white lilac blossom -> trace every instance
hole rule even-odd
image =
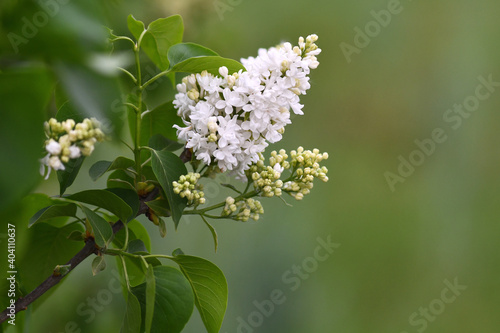
[[[177,87],[178,92],[173,103],[186,127],[175,126],[179,139],[186,141],[186,148],[191,148],[197,159],[208,165],[215,164],[223,171],[229,170],[240,178],[245,179],[245,171],[253,164],[259,162],[259,156],[269,144],[280,141],[286,125],[291,123],[290,112],[301,115],[303,114],[299,96],[305,94],[310,87],[308,75],[311,69],[315,69],[319,64],[316,57],[321,51],[315,43],[319,37],[310,34],[305,40],[301,36],[297,47],[287,42],[269,49],[259,49],[258,56],[240,60],[247,70],[229,75],[227,67],[221,67],[219,71],[220,77],[204,72],[185,77]]]
[[[100,122],[94,118],[84,119],[81,123],[77,123],[72,119],[59,122],[52,117],[48,122],[45,122],[45,132],[47,139],[45,143],[45,149],[47,153],[40,161],[41,163],[40,172],[47,180],[52,169],[56,170],[65,170],[64,163],[68,163],[70,159],[76,159],[82,156],[89,156],[94,149],[95,142],[104,140],[105,136],[101,128]]]

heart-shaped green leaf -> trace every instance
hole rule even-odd
[[[183,21],[180,15],[174,15],[169,17],[156,20],[150,23],[147,29],[147,31],[142,40],[141,47],[158,68],[163,71],[169,68],[169,61],[167,54],[170,47],[182,41],[184,29]]]
[[[153,268],[155,283],[155,297],[153,318],[152,322],[151,333],[162,333],[166,332],[173,333],[180,333],[191,316],[194,306],[194,299],[193,292],[189,283],[180,271],[172,267],[166,266],[158,266]],[[146,282],[132,289],[132,291],[137,297],[141,305],[143,322],[141,332],[145,330],[144,320],[146,313]]]
[[[172,259],[180,266],[181,270],[189,281],[193,290],[195,298],[195,303],[208,333],[215,333],[219,332],[227,306],[228,292],[227,283],[224,274],[216,265],[205,259],[193,256],[183,255],[177,255]]]

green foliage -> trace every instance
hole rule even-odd
[[[171,214],[170,207],[168,201],[164,199],[159,199],[155,200],[149,201],[145,204],[150,208],[159,216],[169,217]]]
[[[158,266],[153,269],[154,277],[154,281],[155,299],[154,303],[153,324],[150,333],[170,332],[175,333],[181,332],[191,315],[194,307],[194,298],[192,289],[188,281],[180,271],[172,267],[166,266]],[[132,291],[137,297],[141,306],[142,320],[143,322],[141,332],[145,329],[145,321],[147,290],[146,282],[132,289]]]
[[[109,223],[102,217],[83,205],[80,205],[81,208],[92,228],[92,231],[94,235],[96,244],[102,248],[106,247],[113,236],[113,232],[111,227]]]
[[[71,159],[66,165],[64,170],[57,170],[57,176],[60,186],[60,195],[62,196],[65,192],[68,187],[72,185],[78,174],[85,158],[86,157],[82,156],[76,159]]]
[[[46,223],[37,223],[28,230],[28,240],[30,245],[27,252],[23,256],[17,260],[17,263],[24,287],[29,291],[32,290],[46,278],[51,275],[56,265],[60,265],[64,264],[76,253],[81,249],[82,245],[66,237],[74,231],[83,232],[83,226],[74,223],[61,227],[54,226]]]
[[[197,308],[208,333],[215,333],[219,332],[226,309],[227,305],[228,293],[227,283],[224,275],[219,268],[208,260],[197,257],[180,254],[174,256],[173,260],[179,265],[182,272],[188,280],[194,292],[195,302]]]
[[[107,182],[107,187],[110,188],[119,188],[128,189],[135,188],[134,185],[134,179],[131,175],[131,174],[124,170],[115,170],[115,171],[111,173],[108,177]]]
[[[89,170],[89,174],[92,180],[96,181],[98,179],[102,176],[107,172],[113,170],[121,169],[125,170],[135,165],[134,161],[125,157],[120,156],[113,161],[99,161],[93,164]]]
[[[128,27],[131,32],[138,41],[142,34],[141,47],[144,51],[160,70],[165,70],[169,68],[169,60],[167,57],[167,53],[170,47],[182,41],[184,28],[182,18],[178,15],[174,15],[167,18],[162,18],[151,22],[145,32],[144,24],[130,15],[128,18]]]
[[[174,124],[181,125],[182,121],[177,114],[171,100],[158,106],[150,111],[144,113],[141,122],[141,145],[146,146],[151,138],[158,134],[173,142],[177,142],[176,130],[171,126]],[[130,123],[134,123],[135,113],[129,112],[128,116]],[[136,136],[136,129],[132,126],[130,129],[132,138]],[[155,143],[157,139],[153,139]]]
[[[92,272],[94,276],[106,268],[106,262],[104,257],[102,256],[96,256],[92,262]]]
[[[175,151],[183,147],[184,145],[180,143],[164,137],[163,135],[159,134],[154,134],[154,136],[153,134],[149,140],[148,145],[148,146],[154,149],[155,150],[160,150]]]
[[[172,218],[177,229],[183,211],[186,206],[187,202],[186,198],[182,198],[174,193],[172,183],[178,180],[180,176],[186,174],[187,170],[184,164],[179,157],[172,153],[167,151],[160,151],[152,150],[151,155],[153,171],[162,187],[168,200],[170,209],[172,214]]]
[[[127,301],[126,312],[122,327],[119,333],[141,333],[141,307],[139,302],[136,296],[132,292],[128,292],[127,297]]]
[[[35,215],[33,215],[29,222],[29,227],[39,222],[43,222],[48,221],[49,223],[51,219],[58,217],[76,217],[77,205],[72,203],[66,204],[58,204],[46,207],[37,212]]]
[[[104,190],[86,190],[67,196],[66,199],[84,203],[96,206],[107,210],[120,218],[124,222],[128,221],[129,218],[133,218],[132,213],[133,213],[132,209],[124,200],[114,193],[110,191]]]
[[[230,73],[238,72],[240,70],[245,70],[244,66],[237,61],[221,57],[215,52],[203,46],[193,43],[180,43],[170,48],[168,55],[170,63],[170,71],[175,72],[200,73],[205,70],[210,73],[215,75],[219,75],[219,68],[223,66],[227,67]]]
[[[53,85],[51,77],[46,69],[37,67],[6,71],[0,74],[0,83],[2,119],[0,123],[0,140],[4,143],[0,147],[0,154],[9,159],[9,163],[3,163],[0,179],[0,211],[4,210],[27,194],[40,180],[38,172],[38,159],[42,157],[40,150],[43,137],[43,122],[45,117],[44,113]]]

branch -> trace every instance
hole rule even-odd
[[[27,309],[27,307],[51,288],[60,282],[67,274],[63,275],[56,275],[55,273],[50,276],[25,297],[19,298],[15,304],[15,313]],[[79,252],[65,264],[70,266],[68,273],[72,270],[88,257],[93,254],[98,254],[98,249],[96,246],[94,238],[90,238],[86,240],[85,245]],[[156,187],[152,192],[148,193],[145,197],[140,198],[140,207],[136,217],[146,213],[149,209],[145,202],[150,201],[158,195],[159,191]],[[112,228],[114,234],[115,234],[124,227],[123,222],[119,220],[113,224]],[[8,314],[10,314],[10,309],[5,309],[0,315],[0,323],[2,323],[9,318]]]

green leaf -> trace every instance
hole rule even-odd
[[[167,197],[172,214],[172,218],[177,229],[183,211],[187,204],[187,200],[174,193],[172,183],[180,178],[181,175],[187,174],[187,170],[184,164],[179,157],[172,153],[167,151],[160,151],[152,150],[151,156],[152,160],[152,167],[155,174]]]
[[[244,66],[236,60],[215,56],[210,56],[208,57],[201,57],[191,58],[184,61],[178,64],[171,68],[171,71],[178,72],[196,73],[200,73],[205,70],[210,73],[214,75],[219,75],[219,68],[223,66],[227,67],[230,74],[236,73],[241,70],[245,71],[246,70]]]
[[[128,292],[126,313],[123,322],[120,333],[140,333],[141,325],[141,309],[140,304],[136,296],[132,292]]]
[[[168,55],[168,59],[170,62],[170,67],[173,67],[182,62],[191,58],[200,57],[207,57],[214,56],[216,57],[220,55],[216,52],[204,46],[198,44],[192,43],[180,43],[170,48]]]
[[[148,251],[144,243],[141,239],[134,239],[130,241],[129,242],[127,250],[128,253],[136,253],[141,252],[141,253],[145,252],[147,253]]]
[[[137,40],[145,29],[144,23],[134,18],[133,15],[129,15],[127,19],[127,23],[129,31],[130,31],[135,38]]]
[[[163,135],[159,134],[155,134],[149,139],[148,146],[156,150],[161,150],[174,151],[184,147],[184,144],[165,138]]]
[[[194,306],[194,301],[193,292],[189,283],[181,272],[173,267],[165,266],[158,266],[153,268],[155,280],[155,299],[153,319],[151,333],[162,333],[166,332],[173,333],[180,333],[191,316]],[[145,330],[146,298],[146,282],[132,289],[132,291],[137,297],[141,305],[143,322],[141,332]]]
[[[145,202],[147,206],[153,210],[158,216],[170,217],[171,213],[168,201],[164,199],[157,199],[151,201]]]
[[[130,167],[133,167],[136,163],[132,160],[121,156],[112,161],[99,161],[93,164],[89,170],[89,174],[92,180],[95,181],[107,172],[112,170],[121,169],[125,170]]]
[[[159,229],[160,235],[163,239],[167,234],[167,231],[165,221],[164,223],[163,219],[159,218]]]
[[[181,270],[188,280],[193,290],[195,298],[195,303],[208,333],[215,333],[219,332],[227,306],[228,292],[227,283],[224,274],[216,265],[205,259],[197,257],[185,255],[176,255],[173,260],[180,266]]]
[[[115,171],[111,173],[108,177],[107,182],[107,188],[111,188],[135,189],[134,185],[134,179],[127,171],[123,170],[115,170]]]
[[[85,240],[84,233],[83,233],[80,231],[76,230],[72,232],[67,236],[67,239],[75,241],[79,241],[80,242]]]
[[[155,307],[156,282],[154,274],[153,266],[149,265],[146,274],[146,305],[145,320],[145,324],[146,332],[150,332],[151,330],[154,313]]]
[[[26,69],[25,66],[19,66],[24,68],[16,71],[0,73],[0,95],[1,105],[0,142],[5,143],[0,146],[0,155],[4,161],[0,175],[0,212],[10,207],[33,189],[42,178],[38,172],[40,165],[38,160],[42,157],[42,153],[44,138],[43,123],[46,119],[45,111],[53,86],[52,79],[48,71],[41,69]]]
[[[204,216],[200,215],[202,219],[209,229],[212,235],[214,241],[215,251],[216,252],[217,252],[218,244],[218,236],[216,231],[214,227],[206,220]]]
[[[160,18],[150,23],[144,36],[141,43],[141,48],[159,69],[163,71],[169,68],[169,60],[167,56],[170,47],[181,42],[183,37],[184,27],[181,16],[177,15],[174,15],[167,18]]]
[[[57,170],[57,176],[60,186],[60,195],[62,196],[68,187],[72,185],[78,174],[83,162],[86,157],[82,156],[76,159],[72,159],[67,163],[65,163],[65,170]]]
[[[27,250],[16,262],[18,270],[23,280],[23,283],[27,290],[32,290],[51,275],[56,265],[64,264],[82,248],[82,244],[71,240],[67,239],[68,235],[75,231],[84,232],[83,227],[77,223],[70,224],[60,228],[44,223],[37,223],[32,228],[22,231],[28,234],[26,238],[30,245]]]
[[[176,129],[172,127],[174,124],[183,125],[183,123],[172,103],[172,101],[170,101],[160,105],[148,112],[143,113],[143,117],[141,123],[141,146],[147,146],[150,138],[156,134],[160,134],[169,140],[176,141],[177,139]],[[135,113],[129,111],[129,122],[135,123]],[[131,125],[130,129],[132,137],[135,137],[135,127]]]
[[[214,75],[219,75],[219,68],[223,66],[227,67],[230,74],[237,72],[240,70],[245,70],[245,67],[237,61],[221,57],[215,52],[207,48],[197,44],[191,43],[179,43],[170,48],[168,55],[170,63],[170,72],[176,72],[199,73],[205,70]]]
[[[76,204],[69,203],[67,204],[62,204],[49,206],[44,208],[40,210],[30,219],[29,223],[29,227],[33,226],[34,224],[52,219],[52,218],[65,216],[74,217],[76,216],[77,207]]]
[[[66,199],[67,199],[85,203],[99,207],[103,208],[114,214],[119,217],[122,222],[126,222],[129,218],[133,218],[132,214],[133,214],[132,208],[121,198],[115,194],[110,191],[104,190],[86,190],[67,196]]]
[[[82,210],[88,219],[92,227],[95,238],[96,244],[101,248],[106,247],[113,236],[112,228],[108,222],[103,218],[95,213],[84,205],[80,205]]]
[[[93,261],[92,264],[92,270],[93,276],[97,275],[98,273],[102,271],[106,268],[106,264],[104,256],[96,256]]]
[[[140,239],[144,244],[146,248],[147,252],[151,252],[151,243],[148,231],[146,229],[143,224],[136,220],[132,220],[127,224],[129,229],[129,231],[133,232],[135,236],[135,239]]]
[[[132,209],[132,213],[130,218],[128,219],[130,220],[135,217],[137,216],[138,211],[140,207],[140,204],[139,197],[136,191],[131,189],[113,188],[108,188],[105,190],[113,193],[119,197],[125,202],[126,202],[131,209]]]

